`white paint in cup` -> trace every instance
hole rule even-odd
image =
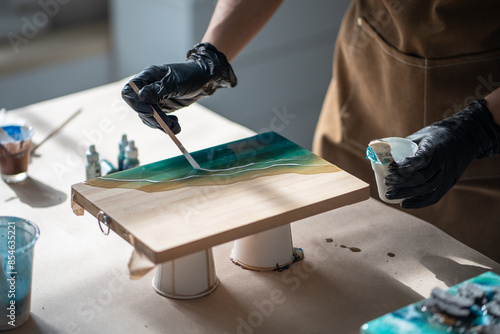
[[[391,148],[391,153],[396,163],[404,159],[404,158],[412,156],[416,152],[418,145],[412,141],[408,139],[399,137],[389,137],[381,139],[389,144]],[[390,200],[386,198],[385,194],[389,187],[385,183],[385,178],[389,173],[388,169],[388,165],[381,164],[380,162],[375,162],[371,159],[368,159],[371,161],[371,165],[375,175],[377,186],[379,196],[382,201],[393,204],[401,203],[404,199]]]

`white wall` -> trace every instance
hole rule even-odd
[[[268,129],[274,130],[307,148],[311,148],[312,138],[325,93],[331,77],[332,58],[335,40],[343,14],[350,0],[286,0],[276,14],[262,31],[232,63],[239,82],[235,89],[220,89],[215,95],[201,100],[202,104],[228,118],[259,132]],[[217,0],[109,0],[109,15],[110,39],[108,47],[99,47],[96,53],[11,72],[2,73],[0,65],[0,107],[14,108],[111,82],[136,73],[149,65],[183,61],[188,50],[201,39],[210,19]],[[54,17],[52,23],[60,26],[68,22],[67,15],[78,13],[78,4],[86,0],[73,0]],[[177,113],[182,124],[182,110]],[[62,45],[58,52],[64,52],[66,46]],[[103,3],[107,0],[91,0]]]
[[[109,68],[109,44],[107,22],[108,0],[73,0],[69,1],[55,0],[51,1],[31,0],[5,0],[0,3],[0,107],[12,109],[108,83],[112,80]]]

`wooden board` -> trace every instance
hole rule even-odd
[[[204,170],[193,170],[184,157],[180,156],[72,185],[72,199],[74,210],[79,206],[96,216],[102,210],[110,219],[110,228],[121,236],[155,263],[163,262],[229,241],[253,234],[346,205],[355,203],[369,198],[369,185],[275,133],[269,132],[245,139],[191,153]]]

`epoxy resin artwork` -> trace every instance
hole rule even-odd
[[[429,298],[412,304],[364,324],[361,328],[361,334],[398,334],[402,333],[423,334],[440,334],[457,333],[480,334],[493,334],[500,333],[500,276],[492,272],[486,272],[450,288],[446,291],[438,289],[434,289]]]
[[[193,158],[200,164],[201,169],[193,169],[186,159],[182,155],[131,169],[88,180],[84,183],[92,186],[108,188],[122,188],[135,189],[147,192],[167,191],[189,186],[224,185],[253,179],[258,177],[289,173],[307,174],[330,173],[340,171],[340,169],[315,155],[309,151],[273,132],[267,132],[248,138],[209,148],[192,153]]]

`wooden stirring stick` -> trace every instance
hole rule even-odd
[[[49,139],[55,135],[64,127],[74,118],[83,110],[81,108],[77,110],[67,119],[59,126],[53,130],[39,143],[33,147],[31,149],[31,155],[37,149],[44,143]]]
[[[169,127],[160,116],[154,107],[154,106],[150,105],[153,111],[153,116],[157,121],[166,133],[167,133],[177,146],[194,169],[201,169],[200,165],[199,165],[185,148],[172,131]],[[139,95],[139,89],[133,81],[130,81],[129,84],[135,92],[138,97]]]

